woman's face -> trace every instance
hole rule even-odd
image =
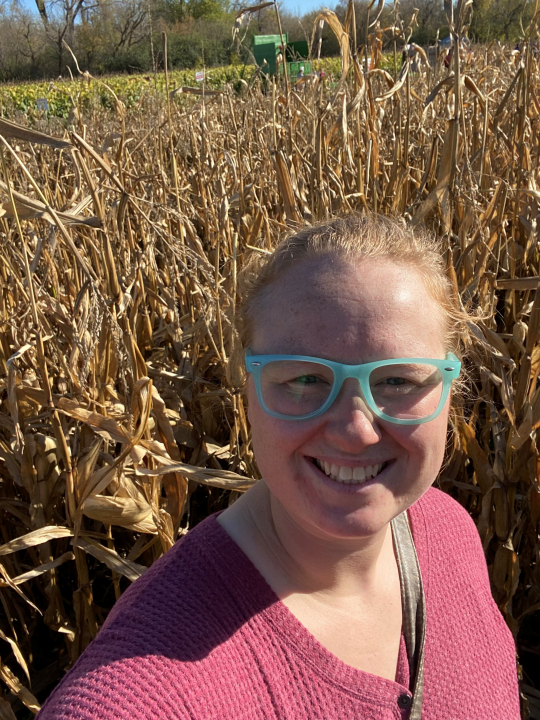
[[[414,503],[433,483],[441,466],[445,448],[449,401],[438,418],[424,424],[404,426],[384,421],[373,415],[364,402],[356,379],[346,379],[334,404],[323,414],[310,420],[293,421],[273,418],[261,409],[256,396],[253,378],[249,375],[247,393],[255,456],[266,485],[287,516],[304,530],[321,538],[362,538],[377,534],[396,516]],[[352,365],[393,358],[445,358],[445,322],[441,309],[428,292],[420,275],[413,269],[398,265],[387,259],[366,259],[354,261],[326,258],[303,262],[289,271],[267,291],[257,312],[251,348],[254,354],[292,354],[318,357]],[[316,465],[315,460],[349,468],[383,465],[382,472],[362,484],[344,484],[330,478]]]

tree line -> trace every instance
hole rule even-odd
[[[147,72],[163,69],[161,35],[164,30],[168,37],[168,60],[170,68],[189,68],[251,62],[249,49],[253,34],[278,33],[276,10],[271,6],[249,14],[249,25],[240,30],[241,42],[233,40],[232,30],[242,5],[228,0],[34,0],[36,7],[28,8],[18,0],[0,0],[0,82],[53,78],[73,71],[75,66],[67,44],[77,58],[80,68],[93,74]],[[519,38],[523,13],[532,14],[531,0],[486,0],[473,0],[473,11],[469,37],[482,43],[495,39],[515,41]],[[449,34],[442,0],[396,0],[384,7],[378,22],[380,28],[395,26],[398,17],[403,27],[413,20],[411,41],[425,46]],[[292,41],[312,38],[312,31],[318,10],[299,16],[280,8],[281,25]],[[369,0],[354,0],[358,49],[365,43],[369,21]],[[339,55],[339,44],[329,26],[325,25],[318,33],[315,48],[322,56]],[[347,10],[347,0],[340,0],[334,10],[343,23]]]

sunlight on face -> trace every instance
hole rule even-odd
[[[297,523],[317,534],[345,537],[363,536],[378,532],[394,517],[418,499],[435,480],[443,458],[446,438],[448,405],[438,418],[423,425],[400,426],[377,419],[366,407],[355,379],[346,380],[336,400],[324,414],[311,420],[295,421],[273,419],[259,407],[251,377],[248,382],[249,413],[256,459],[266,483],[285,512]],[[255,354],[296,354],[323,358],[349,364],[357,364],[392,358],[445,358],[445,323],[442,311],[430,295],[417,271],[380,258],[351,262],[321,259],[301,263],[281,278],[263,299],[256,318],[252,349]],[[354,468],[384,464],[384,469],[370,484],[346,486],[330,479],[317,467],[316,461]]]

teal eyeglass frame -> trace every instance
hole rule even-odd
[[[261,407],[266,413],[275,418],[287,420],[306,420],[314,418],[324,413],[332,405],[339,393],[344,381],[349,378],[354,378],[358,380],[364,398],[371,411],[380,418],[389,422],[402,425],[416,425],[428,422],[436,418],[442,410],[448,397],[452,382],[459,376],[461,369],[461,363],[454,354],[448,353],[445,359],[407,358],[397,358],[356,365],[349,365],[314,357],[295,355],[252,355],[249,347],[245,353],[245,362],[247,372],[253,375],[257,397]],[[421,419],[399,419],[385,414],[377,406],[373,398],[369,384],[369,375],[375,368],[404,363],[434,365],[441,371],[443,386],[440,401],[435,411],[430,415]],[[304,361],[322,365],[332,370],[334,381],[329,397],[319,409],[311,413],[299,416],[284,415],[271,410],[264,401],[261,385],[261,372],[265,365],[278,360],[297,361]]]

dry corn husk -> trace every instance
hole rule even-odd
[[[540,74],[531,48],[526,44],[518,67],[506,47],[495,45],[455,54],[452,68],[421,66],[414,74],[407,65],[400,78],[374,67],[365,76],[360,58],[351,54],[348,31],[354,24],[352,8],[343,27],[332,11],[321,12],[314,26],[327,22],[339,39],[343,59],[337,88],[311,83],[300,93],[279,84],[266,94],[255,81],[237,98],[229,88],[211,98],[181,92],[166,96],[148,95],[127,114],[116,97],[114,114],[103,109],[80,117],[79,133],[3,120],[0,124],[0,506],[1,513],[0,592],[9,612],[0,622],[4,648],[0,673],[5,689],[35,713],[39,703],[26,686],[34,678],[29,636],[41,622],[60,638],[71,663],[95,635],[108,608],[94,598],[94,579],[106,577],[116,598],[198,520],[232,502],[258,478],[240,386],[244,375],[234,360],[239,345],[234,330],[239,272],[253,251],[264,257],[288,228],[367,208],[403,216],[413,224],[424,222],[441,236],[449,277],[464,306],[482,318],[471,325],[466,366],[473,388],[459,408],[451,441],[454,453],[437,482],[464,505],[476,521],[488,561],[494,597],[515,636],[540,607],[538,564],[540,507],[540,342],[539,156]],[[412,27],[373,27],[369,38],[374,62],[383,35],[404,42]],[[1,700],[0,716],[13,720],[11,706]],[[464,24],[462,2],[454,22]]]

